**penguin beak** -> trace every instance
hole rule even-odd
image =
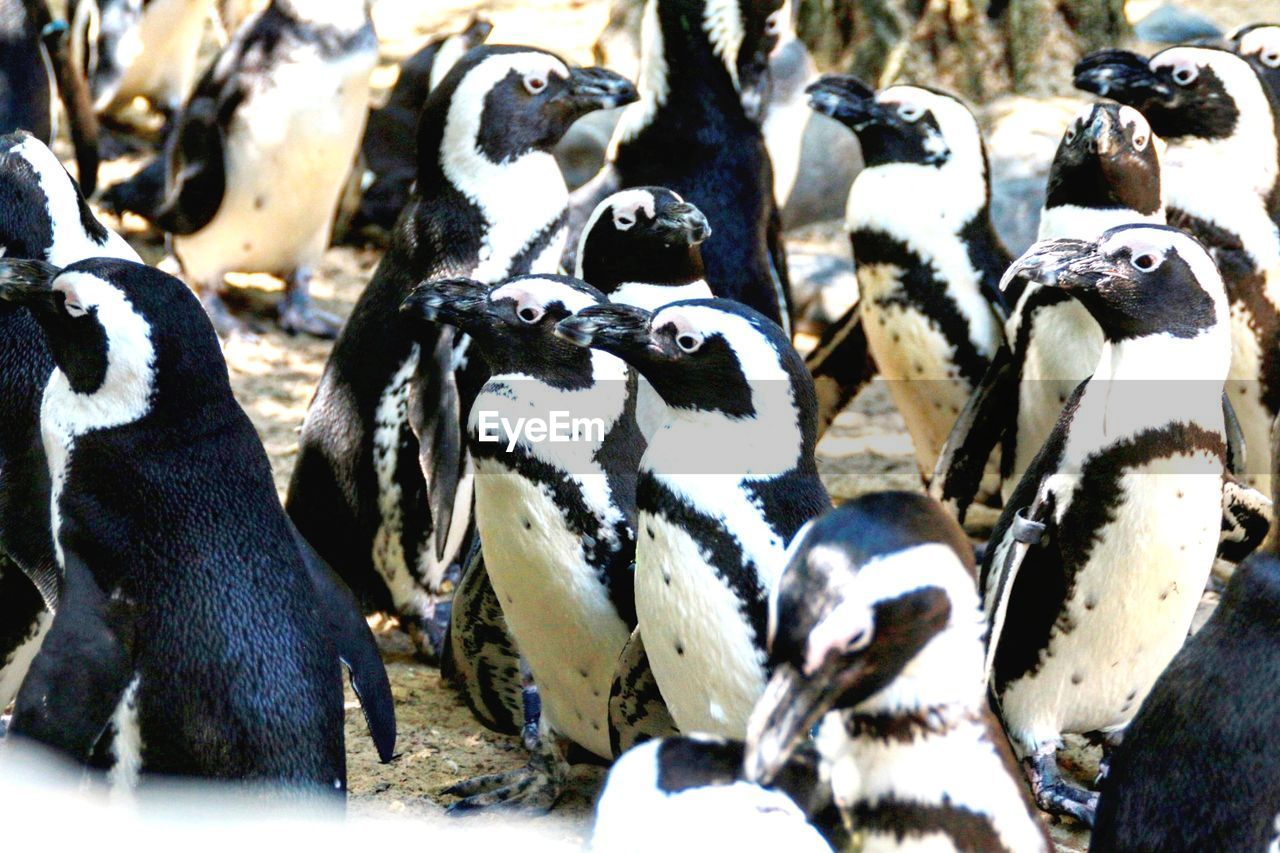
[[[400,309],[402,314],[413,317],[419,317],[430,322],[456,326],[466,331],[478,324],[487,325],[491,314],[491,304],[488,298],[489,285],[471,279],[457,278],[420,283],[403,302]]]
[[[889,124],[893,115],[875,100],[875,90],[851,75],[828,74],[823,76],[805,89],[810,107],[817,112],[840,122],[856,132],[873,124]]]
[[[52,282],[61,271],[58,267],[36,260],[0,258],[0,301],[26,308],[38,318],[42,316],[55,316],[60,312],[62,297],[52,289]]]
[[[684,202],[679,202],[659,211],[655,224],[656,229],[668,245],[679,243],[690,247],[699,245],[711,236],[712,231],[704,214],[694,205]]]
[[[462,35],[468,47],[475,47],[485,42],[493,29],[492,23],[478,15],[473,16]]]
[[[1001,284],[1002,289],[1016,277],[1022,277],[1046,286],[1059,288],[1071,293],[1096,290],[1109,281],[1128,277],[1124,269],[1096,251],[1096,244],[1086,241],[1067,239],[1041,241],[1034,245],[1007,270]]]
[[[600,67],[572,68],[568,82],[567,96],[571,107],[575,114],[580,115],[602,109],[611,109],[631,103],[639,99],[638,92],[632,83],[620,75]]]
[[[1125,143],[1123,128],[1116,124],[1111,113],[1104,110],[1096,110],[1089,125],[1083,128],[1068,147],[1086,155],[1105,157],[1122,149]]]
[[[624,360],[629,356],[645,350],[650,346],[649,326],[652,315],[642,309],[626,305],[604,304],[590,306],[558,323],[555,330],[557,336],[578,346],[595,348],[616,355]]]
[[[1168,106],[1173,103],[1178,91],[1150,68],[1148,60],[1140,55],[1127,51],[1113,49],[1096,52],[1085,57],[1076,65],[1073,74],[1076,88],[1110,98],[1141,110],[1157,104]]]
[[[843,673],[829,670],[846,664],[837,658],[834,663],[811,677],[803,675],[797,668],[785,663],[778,665],[764,693],[758,701],[748,722],[744,764],[745,780],[764,786],[772,784],[792,756],[827,712],[832,708],[842,692]]]

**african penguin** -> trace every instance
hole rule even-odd
[[[774,198],[772,167],[759,124],[768,86],[768,59],[784,24],[783,0],[647,0],[642,17],[639,100],[625,111],[617,124],[601,173],[573,194],[573,230],[577,235],[602,198],[622,188],[651,185],[667,187],[698,207],[714,225],[714,233],[701,248],[708,282],[716,296],[739,300],[790,330],[790,295],[778,208]]]
[[[1280,230],[1269,214],[1280,191],[1280,164],[1277,160],[1277,123],[1265,86],[1247,61],[1223,49],[1181,46],[1159,52],[1149,60],[1125,51],[1105,51],[1085,57],[1075,68],[1075,86],[1121,101],[1142,111],[1154,131],[1168,143],[1162,162],[1169,223],[1187,230],[1212,252],[1227,288],[1232,326],[1233,356],[1227,391],[1243,432],[1248,467],[1244,479],[1259,491],[1270,495],[1270,426],[1280,409],[1280,350],[1275,345],[1280,323]]]
[[[667,407],[667,418],[651,438],[640,463],[635,582],[637,622],[653,674],[678,730],[742,738],[751,709],[765,687],[766,602],[784,562],[784,550],[802,524],[831,506],[815,467],[815,403],[812,381],[784,332],[765,316],[730,299],[676,301],[653,314],[630,306],[604,305],[587,308],[559,324],[560,331],[572,341],[618,355],[650,382]]]
[[[346,780],[340,659],[349,665],[382,758],[390,759],[396,735],[390,688],[373,640],[349,593],[307,549],[278,503],[268,460],[252,424],[234,399],[215,333],[196,299],[182,283],[154,269],[123,260],[95,258],[60,269],[44,262],[0,259],[0,300],[31,312],[56,364],[43,393],[38,416],[50,483],[49,514],[60,581],[56,616],[17,697],[10,733],[42,742],[78,761],[89,761],[99,747],[112,758],[111,781],[129,787],[143,772],[274,784],[302,795],[345,796]]]
[[[222,302],[227,272],[265,272],[286,278],[286,289],[277,307],[279,325],[286,330],[330,338],[337,334],[340,320],[316,309],[309,298],[309,282],[328,245],[339,198],[352,166],[367,112],[370,74],[377,60],[377,40],[364,0],[275,0],[240,29],[203,74],[180,113],[164,149],[165,185],[157,208],[136,210],[173,235],[172,247],[186,277],[199,293],[220,332],[226,335],[243,328]],[[126,209],[132,203],[124,185],[113,194]],[[146,184],[146,168],[136,180]]]
[[[1015,279],[1003,296],[1012,309],[1003,329],[1008,351],[1002,364],[989,370],[958,421],[940,457],[931,486],[933,495],[954,506],[961,521],[978,488],[992,447],[1000,446],[1002,496],[1006,501],[1055,426],[1066,400],[1097,365],[1103,342],[1102,332],[1085,307],[1061,290]],[[1145,118],[1134,108],[1107,103],[1085,105],[1067,127],[1052,163],[1039,226],[1039,238],[1093,239],[1112,226],[1140,222],[1165,224],[1160,158],[1161,140],[1154,136]]]
[[[433,338],[409,327],[397,311],[410,290],[422,280],[464,276],[491,283],[522,273],[556,273],[563,248],[568,192],[550,149],[575,119],[594,110],[618,106],[636,97],[632,86],[619,76],[598,68],[571,68],[554,55],[534,48],[481,46],[470,50],[428,96],[418,130],[418,174],[415,191],[396,228],[389,248],[336,343],[307,414],[286,505],[301,531],[371,609],[394,611],[427,657],[438,653],[453,568],[464,559],[471,520],[471,480],[464,442],[467,413],[486,376],[482,360],[467,357],[467,338],[442,327]]]
[[[1280,97],[1280,24],[1253,24],[1239,28],[1227,37],[1227,45],[1235,52],[1249,61],[1269,88],[1273,97],[1273,102]]]
[[[568,768],[560,747],[573,742],[604,761],[613,758],[607,712],[617,662],[636,625],[633,572],[635,541],[635,483],[644,442],[635,423],[634,380],[625,364],[610,354],[578,347],[554,335],[557,322],[587,307],[606,303],[605,295],[575,278],[531,275],[513,277],[495,287],[467,278],[421,284],[406,301],[403,310],[432,322],[453,325],[471,338],[473,352],[487,364],[490,375],[469,412],[467,444],[475,467],[475,520],[485,566],[507,626],[529,668],[541,702],[542,743],[529,769],[463,784],[471,794],[454,809],[515,802],[548,809],[561,794]],[[517,785],[517,779],[531,779],[533,785]]]
[[[744,769],[747,780],[772,784],[784,763],[819,725],[816,745],[836,803],[850,825],[862,834],[864,851],[903,849],[1045,851],[1053,849],[1021,782],[1005,737],[987,704],[983,668],[984,621],[974,583],[972,546],[961,528],[935,501],[916,493],[886,492],[862,496],[820,517],[799,534],[769,605],[771,682],[750,720]]]
[[[420,113],[429,92],[467,51],[485,41],[493,25],[476,14],[461,32],[434,38],[400,64],[398,77],[383,107],[371,111],[361,145],[367,171],[359,207],[351,224],[351,229],[374,228],[390,232],[408,200],[417,169],[413,143]]]
[[[859,287],[858,303],[825,335],[807,361],[818,385],[837,385],[835,394],[823,392],[823,429],[862,384],[862,351],[868,352],[906,423],[922,478],[928,483],[951,428],[1003,341],[1005,306],[997,284],[1009,259],[991,224],[988,162],[978,125],[968,108],[953,96],[916,86],[891,86],[878,94],[851,76],[827,75],[808,88],[812,108],[844,124],[857,134],[866,164],[851,186],[846,215]],[[991,464],[982,489],[989,496],[997,487],[997,467]]]
[[[1091,824],[1097,795],[1074,787],[1060,777],[1055,759],[1063,733],[1099,733],[1112,740],[1122,731],[1186,637],[1217,551],[1222,516],[1226,447],[1222,393],[1231,361],[1231,329],[1223,281],[1207,252],[1191,236],[1167,226],[1131,225],[1109,229],[1096,242],[1064,239],[1039,242],[1010,268],[1007,279],[1019,274],[1043,286],[1063,288],[1088,309],[1103,331],[1104,343],[1097,369],[1070,397],[1054,431],[1008,501],[985,552],[980,582],[990,626],[987,665],[991,694],[1041,807]]]
[[[0,711],[12,700],[49,627],[57,597],[58,575],[50,529],[48,472],[38,430],[41,395],[55,364],[32,316],[25,310],[0,302]],[[22,132],[0,137],[0,208],[8,213],[0,219],[0,257],[34,259],[64,266],[89,257],[105,256],[137,261],[138,256],[120,237],[96,221],[78,187],[51,150],[35,137]]]

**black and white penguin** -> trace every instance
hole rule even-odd
[[[1270,426],[1280,410],[1280,348],[1275,347],[1280,325],[1280,232],[1270,213],[1280,193],[1277,124],[1265,85],[1247,61],[1228,51],[1217,48],[1180,46],[1161,51],[1149,60],[1125,51],[1105,51],[1085,57],[1075,68],[1075,86],[1137,107],[1168,146],[1162,161],[1169,222],[1193,234],[1213,255],[1226,285],[1232,322],[1233,356],[1227,391],[1244,436],[1247,467],[1243,480],[1265,494],[1271,494]]]
[[[496,287],[466,278],[421,284],[406,301],[403,310],[432,322],[453,325],[471,337],[473,355],[483,359],[491,374],[469,412],[467,444],[475,467],[475,520],[485,567],[509,629],[532,675],[541,703],[541,741],[528,769],[461,783],[469,796],[453,808],[471,808],[505,802],[546,809],[560,796],[569,769],[563,747],[574,743],[605,762],[613,757],[609,726],[609,700],[619,659],[636,625],[633,572],[635,544],[635,484],[644,443],[635,421],[634,379],[625,363],[609,354],[576,346],[555,335],[556,323],[587,307],[606,303],[604,294],[575,278],[536,275],[511,278]]]
[[[746,779],[771,785],[788,759],[818,725],[816,745],[837,806],[863,838],[864,850],[1053,850],[1020,778],[1003,732],[988,707],[983,668],[984,619],[974,582],[973,551],[967,536],[939,504],[919,494],[888,492],[862,496],[818,519],[799,534],[770,604],[770,683],[750,722],[744,768]]]
[[[601,173],[574,194],[575,235],[602,198],[620,189],[641,186],[665,186],[699,208],[714,225],[714,234],[701,246],[707,280],[715,296],[739,300],[790,330],[790,296],[779,214],[773,193],[773,171],[759,124],[768,84],[768,59],[784,22],[783,0],[647,0],[642,17],[639,100],[624,112],[616,128]]]
[[[1002,495],[1006,501],[1057,423],[1064,403],[1096,366],[1104,343],[1101,329],[1083,305],[1061,290],[1015,279],[1003,296],[1012,309],[1003,329],[1008,353],[986,376],[959,418],[941,456],[931,484],[934,496],[954,507],[960,520],[977,492],[993,448],[1000,447]],[[1140,112],[1130,107],[1101,102],[1083,107],[1066,128],[1050,169],[1045,203],[1040,214],[1039,239],[1094,239],[1109,228],[1128,223],[1165,224],[1160,152],[1163,145]]]
[[[28,311],[0,302],[0,711],[12,700],[49,627],[58,589],[58,574],[49,521],[49,482],[46,460],[39,437],[40,399],[55,364],[35,321]],[[0,208],[8,212],[0,221],[0,257],[33,259],[64,266],[89,257],[113,257],[138,262],[139,258],[127,243],[96,220],[75,183],[51,150],[29,133],[15,133],[0,138]]]
[[[1222,280],[1208,253],[1186,233],[1165,226],[1131,225],[1108,230],[1097,241],[1057,240],[1038,243],[1008,270],[1045,286],[1063,288],[1087,307],[1102,329],[1105,341],[1096,371],[1071,396],[1053,433],[1007,503],[985,553],[980,582],[990,626],[987,661],[991,694],[1041,807],[1091,824],[1097,795],[1072,786],[1060,777],[1055,758],[1063,733],[1100,733],[1112,741],[1124,729],[1187,635],[1219,545],[1227,448],[1222,398],[1232,352],[1229,309]]]
[[[286,290],[278,306],[278,321],[284,330],[334,338],[340,325],[337,318],[314,309],[309,296],[309,281],[328,246],[339,199],[355,157],[367,112],[370,74],[378,58],[377,38],[363,0],[273,0],[269,6],[244,25],[212,63],[185,104],[166,143],[163,199],[156,199],[144,188],[153,181],[155,166],[140,172],[136,194],[127,183],[110,191],[114,207],[134,210],[173,235],[172,247],[185,276],[198,291],[221,333],[240,328],[222,301],[227,272],[265,272],[286,278]]]
[[[560,331],[572,341],[618,355],[650,382],[667,407],[667,418],[652,436],[640,464],[635,581],[636,613],[650,668],[678,729],[742,739],[750,712],[766,684],[765,639],[767,599],[783,566],[785,549],[802,524],[831,506],[814,461],[816,404],[810,376],[782,329],[759,313],[729,299],[679,301],[652,314],[630,306],[606,305],[588,308],[558,324]]]
[[[492,24],[476,14],[463,31],[434,38],[400,64],[398,77],[385,105],[370,112],[361,147],[366,169],[365,183],[358,209],[351,223],[352,231],[371,227],[385,231],[391,230],[408,200],[417,171],[414,143],[419,115],[430,91],[471,48],[484,43],[492,29]]]
[[[1004,302],[997,285],[1010,259],[991,225],[988,161],[978,125],[969,109],[954,96],[917,86],[894,86],[877,93],[851,76],[827,75],[808,88],[812,108],[844,124],[857,134],[866,164],[851,186],[846,214],[859,286],[859,301],[824,336],[807,361],[822,394],[820,423],[824,429],[852,397],[865,377],[863,352],[870,356],[905,421],[922,478],[928,482],[950,431],[1003,341]],[[990,495],[997,487],[997,465],[991,464],[983,491]]]
[[[394,749],[395,729],[389,684],[374,642],[349,593],[298,537],[276,498],[268,459],[250,421],[234,399],[216,335],[194,296],[181,282],[140,264],[99,257],[60,268],[37,261],[0,260],[0,299],[28,310],[41,328],[56,366],[41,397],[40,426],[50,481],[49,510],[60,583],[56,617],[17,697],[10,735],[31,738],[86,762],[99,746],[114,758],[113,779],[127,785],[141,772],[275,784],[314,795],[345,795],[346,781],[340,658],[349,664],[384,761]]]
[[[301,531],[371,609],[394,611],[427,656],[439,653],[444,610],[454,567],[464,559],[471,520],[471,479],[464,444],[465,416],[487,375],[482,361],[467,357],[467,338],[442,327],[434,340],[407,325],[397,311],[413,287],[424,280],[464,276],[491,283],[524,273],[557,273],[566,233],[567,188],[550,149],[575,119],[594,110],[617,106],[635,98],[634,88],[621,77],[598,68],[572,69],[554,55],[534,48],[481,46],[470,51],[429,95],[419,127],[416,192],[397,224],[390,246],[334,348],[304,423],[298,460],[289,487],[287,509]]]
[[[1226,43],[1235,52],[1250,62],[1272,92],[1273,102],[1280,100],[1280,24],[1270,23],[1248,25],[1238,28],[1227,37]]]

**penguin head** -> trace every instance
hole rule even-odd
[[[1006,271],[1002,287],[1018,275],[1047,286],[1061,288],[1080,301],[1098,322],[1107,340],[1117,341],[1161,335],[1187,339],[1227,332],[1227,309],[1224,285],[1213,260],[1195,239],[1176,228],[1147,224],[1121,226],[1107,230],[1096,242],[1066,239],[1046,240],[1034,245]]]
[[[1161,152],[1164,142],[1154,135],[1145,117],[1134,108],[1110,103],[1098,103],[1084,107],[1068,125],[1054,158],[1047,187],[1046,208],[1068,205],[1098,209],[1129,209],[1143,215],[1154,215],[1162,209]]]
[[[772,677],[748,724],[745,770],[748,780],[767,785],[828,711],[873,706],[875,711],[900,712],[957,701],[982,701],[981,613],[973,578],[973,547],[954,519],[935,501],[915,493],[887,492],[860,497],[809,523],[794,539],[770,604],[768,646]]]
[[[1227,44],[1236,53],[1250,62],[1262,78],[1272,90],[1274,96],[1280,97],[1280,24],[1253,24],[1238,29],[1228,37]]]
[[[714,53],[724,64],[737,88],[743,108],[749,118],[759,120],[768,97],[770,83],[769,58],[789,24],[789,10],[784,0],[702,0],[702,24]]]
[[[955,96],[924,87],[904,85],[891,86],[878,93],[854,77],[847,75],[825,75],[806,89],[811,108],[842,123],[857,134],[867,168],[901,163],[940,167],[954,161],[985,170],[985,155],[978,126],[970,110]]]
[[[400,310],[409,316],[451,325],[470,335],[492,373],[527,375],[558,387],[568,387],[592,380],[592,359],[590,351],[574,345],[556,334],[556,324],[584,309],[607,302],[605,295],[579,279],[557,275],[527,275],[511,278],[495,286],[469,279],[448,279],[420,284],[404,302]]]
[[[635,87],[623,77],[600,67],[572,68],[553,53],[530,47],[481,45],[467,52],[429,94],[419,119],[418,136],[419,167],[428,181],[432,170],[443,166],[456,171],[476,171],[483,167],[510,163],[532,153],[548,152],[576,120],[593,111],[621,106],[637,99]]]
[[[702,279],[704,275],[700,246],[712,233],[707,219],[697,207],[684,201],[676,192],[660,187],[640,187],[615,193],[600,203],[592,213],[583,231],[577,256],[577,277],[590,282],[606,293],[612,293],[619,285],[629,282],[682,285]]]

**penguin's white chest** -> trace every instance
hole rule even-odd
[[[704,559],[705,548],[684,529],[658,515],[640,511],[637,533],[636,597],[637,615],[651,669],[674,721],[683,733],[703,732],[741,739],[745,736],[747,720],[766,683],[764,658],[737,594]]]
[[[191,90],[194,80],[200,44],[213,0],[152,0],[145,9],[136,29],[125,36],[118,45],[116,60],[123,70],[118,86],[113,90],[104,94],[103,102],[96,105],[99,110],[112,106],[123,106],[136,97],[147,97],[160,107],[179,108]]]
[[[543,713],[553,729],[600,756],[611,757],[608,729],[608,700],[619,656],[630,635],[593,567],[584,558],[582,536],[570,530],[549,489],[491,460],[476,460],[476,519],[487,571],[517,645],[530,666],[543,703]]]
[[[327,247],[338,200],[353,162],[367,112],[369,76],[377,57],[372,47],[338,59],[326,58],[310,47],[275,68],[249,94],[230,122],[225,147],[226,191],[214,219],[196,234],[175,237],[175,249],[189,275],[205,281],[229,271],[262,272],[286,275],[300,268],[315,267]]]

